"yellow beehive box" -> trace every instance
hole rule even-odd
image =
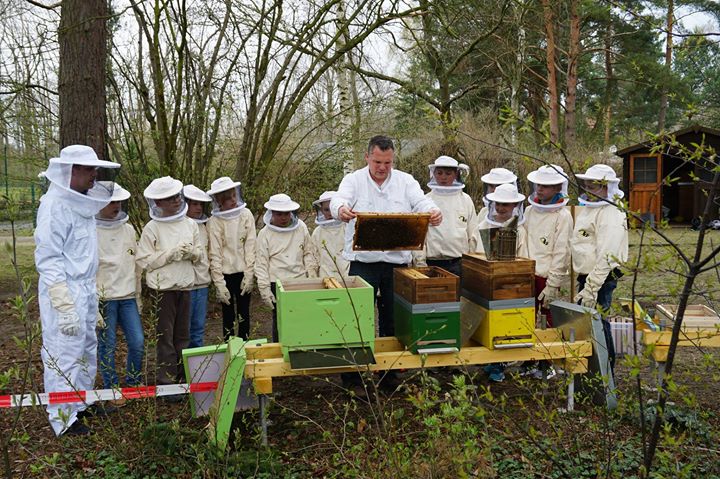
[[[535,311],[534,305],[530,307],[512,307],[505,309],[497,309],[489,310],[469,300],[465,305],[464,314],[476,315],[479,319],[479,325],[472,337],[477,342],[489,349],[524,347],[532,347],[534,343]]]

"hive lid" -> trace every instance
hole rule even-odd
[[[430,213],[358,213],[356,219],[353,246],[353,251],[384,251],[407,250],[421,250],[424,245],[429,225]]]

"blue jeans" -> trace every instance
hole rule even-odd
[[[102,301],[101,306],[106,328],[102,329],[98,337],[98,356],[99,366],[105,389],[119,386],[119,381],[115,366],[116,334],[118,325],[123,330],[128,346],[126,373],[126,381],[129,386],[134,386],[142,383],[142,361],[144,349],[144,337],[142,324],[135,299],[130,299]]]
[[[394,336],[394,269],[398,267],[403,267],[407,265],[382,262],[367,263],[356,261],[351,261],[349,274],[362,277],[365,281],[373,287],[375,300],[378,310],[379,336],[382,337]],[[376,294],[380,292],[379,298]]]
[[[203,346],[206,320],[209,287],[195,289],[190,291],[190,341],[188,347],[193,348]]]
[[[597,295],[597,303],[600,307],[602,318],[602,325],[607,347],[608,355],[610,361],[611,369],[614,370],[616,355],[610,324],[606,317],[612,303],[612,295],[617,286],[617,280],[609,277],[604,282]],[[580,275],[577,277],[578,283],[578,291],[583,291],[585,284],[587,275]]]

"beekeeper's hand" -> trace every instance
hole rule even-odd
[[[181,259],[184,260],[193,260],[194,253],[194,249],[192,243],[182,243],[179,247],[181,254]]]
[[[100,311],[98,311],[97,316],[97,322],[96,327],[100,329],[105,329],[106,327],[106,323]]]
[[[230,305],[231,300],[231,296],[229,291],[226,286],[221,284],[222,285],[216,285],[217,293],[217,298],[219,302],[226,305]]]
[[[245,274],[241,283],[241,295],[247,295],[252,293],[254,282],[254,276],[251,274]]]
[[[538,300],[542,303],[543,307],[547,308],[551,302],[559,298],[560,298],[560,288],[548,285],[543,289],[538,296]]]
[[[173,249],[172,249],[168,256],[168,263],[173,262],[181,261],[186,253],[185,248],[186,250],[186,243],[182,243],[178,245]]]
[[[273,308],[274,308],[276,301],[276,299],[274,295],[270,289],[266,289],[261,292],[261,297],[263,301],[268,307]]]
[[[58,313],[58,328],[62,334],[69,336],[77,336],[80,331],[80,319],[76,311],[74,303],[71,298],[69,290],[66,282],[60,282],[48,288],[48,292],[52,306]]]
[[[595,309],[597,300],[597,294],[590,288],[586,286],[586,287],[576,295],[574,299],[575,303],[587,308]]]
[[[442,220],[443,219],[441,210],[438,208],[434,208],[429,211],[431,214],[429,221],[430,226],[438,226],[441,224]]]

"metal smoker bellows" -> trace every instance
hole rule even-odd
[[[488,260],[511,260],[516,258],[518,217],[514,217],[507,226],[495,228],[489,228],[480,230],[480,234],[484,249]]]

